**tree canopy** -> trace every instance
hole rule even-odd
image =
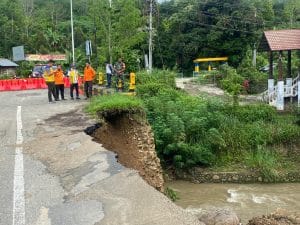
[[[236,66],[240,64],[247,51],[257,46],[263,30],[300,27],[300,2],[296,0],[171,0],[154,4],[154,66],[161,68],[176,68],[180,70],[187,70],[191,68],[192,60],[199,57],[229,56],[231,65]],[[92,61],[98,65],[109,59],[116,60],[119,56],[123,57],[134,70],[142,64],[145,55],[148,51],[148,30],[149,0],[112,0],[112,5],[109,4],[109,0],[73,0],[74,25],[76,60],[85,60],[85,40],[92,40],[93,52]],[[70,54],[71,47],[70,5],[70,0],[0,0],[0,57],[12,58],[12,47],[24,44],[26,53],[65,53]]]

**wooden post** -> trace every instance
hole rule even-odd
[[[283,74],[282,61],[282,51],[279,51],[278,69],[278,77],[277,88],[276,105],[277,110],[284,110],[284,95],[285,97],[284,88]]]
[[[274,85],[273,68],[273,53],[271,50],[269,53],[269,71],[268,88],[268,101],[270,105],[273,100],[271,97],[274,93]]]
[[[287,88],[289,93],[290,93],[290,101],[292,104],[293,98],[293,91],[292,89],[293,81],[291,67],[291,50],[288,50],[288,55],[287,70],[286,87]]]
[[[269,79],[274,79],[273,74],[273,53],[271,50],[269,53]]]
[[[278,80],[281,80],[279,81],[283,80],[283,72],[282,57],[282,51],[279,51],[278,67]]]
[[[292,78],[291,63],[291,50],[288,50],[288,63],[287,68],[288,66],[287,70],[288,70],[287,76],[288,78]]]

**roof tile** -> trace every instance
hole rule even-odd
[[[261,45],[264,50],[278,51],[285,50],[299,50],[300,48],[300,29],[293,29],[289,30],[279,30],[265,31],[264,34],[263,41],[262,39],[263,44]]]

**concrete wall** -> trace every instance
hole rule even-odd
[[[194,183],[249,183],[266,182],[270,182],[258,173],[244,172],[213,172],[205,171],[204,169],[200,168],[193,168],[186,172],[180,171],[176,171],[175,175],[177,179],[181,179],[190,181]],[[276,182],[300,182],[300,173],[294,172],[292,173],[282,174],[278,176]]]

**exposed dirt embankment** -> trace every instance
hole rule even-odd
[[[139,112],[134,113],[121,111],[122,112],[107,112],[98,116],[104,118],[104,122],[102,126],[95,131],[92,136],[107,149],[116,152],[118,156],[118,161],[125,166],[137,170],[142,177],[152,186],[158,190],[163,191],[164,182],[159,158],[157,156],[155,150],[154,138],[150,127],[145,120],[140,118],[142,117]]]

